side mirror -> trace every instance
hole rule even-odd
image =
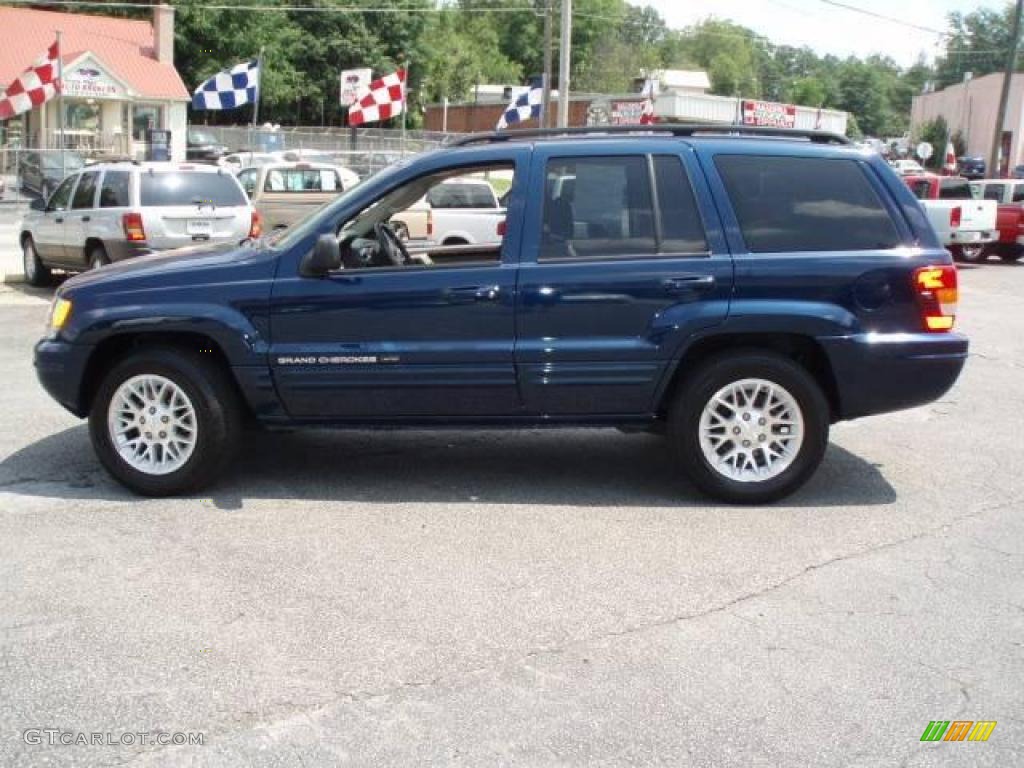
[[[40,197],[41,198],[34,198],[31,202],[29,206],[31,210],[36,211],[47,211],[47,201]]]
[[[335,236],[330,234],[323,234],[318,239],[312,250],[302,258],[299,270],[301,276],[315,278],[323,277],[330,272],[339,269],[342,265],[340,244]]]

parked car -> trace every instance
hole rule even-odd
[[[997,218],[997,205],[994,201],[977,199],[969,181],[961,177],[947,177],[930,174],[903,176],[904,181],[918,199],[939,237],[956,259],[971,262],[984,261],[987,246],[998,239]]]
[[[244,168],[257,167],[278,161],[277,156],[271,153],[244,151],[239,151],[224,156],[217,161],[217,165],[227,169],[236,174]]]
[[[915,176],[927,173],[923,167],[916,161],[911,159],[897,159],[891,162],[891,166],[899,175],[904,176],[913,175]]]
[[[261,234],[261,222],[234,175],[212,166],[124,162],[95,164],[67,177],[47,200],[36,200],[22,221],[20,237],[26,281],[35,286],[48,282],[53,267],[68,271],[83,271],[151,252],[204,243],[233,244]]]
[[[997,205],[997,220],[998,240],[988,245],[983,256],[996,255],[1006,262],[1018,261],[1024,253],[1024,180],[1004,179],[971,181],[972,193],[979,198],[994,201]]]
[[[505,220],[505,212],[491,184],[485,178],[457,177],[438,183],[417,203],[394,216],[391,223],[398,235],[405,240],[427,239],[442,245],[469,245],[500,242],[502,237],[502,227]]]
[[[329,164],[305,162],[274,162],[257,167],[245,168],[238,173],[238,179],[250,200],[262,216],[267,231],[290,226],[346,189],[354,185],[345,170]],[[348,176],[349,184],[343,183]]]
[[[84,156],[72,151],[61,152],[56,150],[42,151],[30,151],[22,152],[18,158],[18,174],[20,190],[37,194],[46,199],[67,175],[79,171],[85,164]]]
[[[195,128],[188,128],[186,135],[186,157],[187,161],[215,164],[228,153],[228,148],[221,143],[211,132]]]
[[[542,131],[477,136],[383,171],[353,188],[293,228],[232,248],[194,248],[116,265],[67,280],[56,292],[46,336],[35,348],[35,368],[45,389],[73,414],[89,417],[91,440],[103,466],[129,488],[150,496],[193,492],[218,477],[249,420],[273,426],[617,426],[666,432],[665,447],[694,486],[729,503],[762,503],[781,498],[803,485],[822,461],[833,422],[920,405],[942,396],[959,377],[969,342],[954,330],[958,273],[914,196],[877,155],[866,155],[832,134],[735,127],[642,126],[642,133],[580,131],[566,137]],[[500,244],[454,247],[474,255],[454,261],[414,259],[387,221],[447,176],[497,168],[515,169],[506,232]],[[555,198],[549,179],[572,178]],[[325,454],[322,471],[335,471],[337,462]]]
[[[962,177],[973,180],[985,178],[986,173],[986,163],[984,159],[980,157],[972,157],[964,156],[957,159],[957,166],[958,174]]]

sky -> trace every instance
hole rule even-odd
[[[901,65],[909,66],[922,51],[931,59],[941,51],[936,35],[829,5],[821,0],[628,0],[635,5],[650,5],[657,9],[670,27],[681,28],[710,16],[727,19],[752,29],[778,44],[808,45],[820,54],[868,56],[875,52],[889,55]],[[843,0],[843,3],[923,26],[944,30],[946,14],[953,11],[968,12],[981,8],[1002,8],[1007,0]]]

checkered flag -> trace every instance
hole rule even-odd
[[[496,130],[502,130],[526,120],[540,117],[543,100],[543,88],[538,85],[532,85],[528,91],[524,91],[509,104],[497,123]]]
[[[196,110],[218,110],[231,109],[257,101],[260,77],[260,63],[258,58],[239,64],[228,70],[221,71],[198,86],[193,94],[192,107]]]
[[[368,86],[357,93],[355,102],[349,107],[348,122],[350,126],[357,126],[366,123],[377,122],[389,119],[402,113],[405,107],[406,69],[398,69],[397,71],[372,81]]]
[[[46,54],[42,55],[37,61],[14,80],[0,96],[0,120],[5,120],[22,113],[29,111],[35,107],[54,98],[60,90],[60,83],[58,75],[59,44],[55,41],[49,48]]]

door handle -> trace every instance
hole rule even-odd
[[[714,275],[686,275],[663,279],[661,282],[662,287],[665,291],[670,293],[693,289],[705,289],[713,287],[716,281]]]
[[[91,216],[85,215],[87,216],[83,216],[81,220],[83,222],[88,222],[91,220]]]
[[[495,301],[499,300],[501,292],[501,287],[496,285],[488,286],[470,286],[446,289],[444,292],[445,299],[450,303],[467,303],[487,301]]]
[[[64,222],[64,218],[62,217],[55,217],[54,221],[56,222],[54,223],[62,223]]]

